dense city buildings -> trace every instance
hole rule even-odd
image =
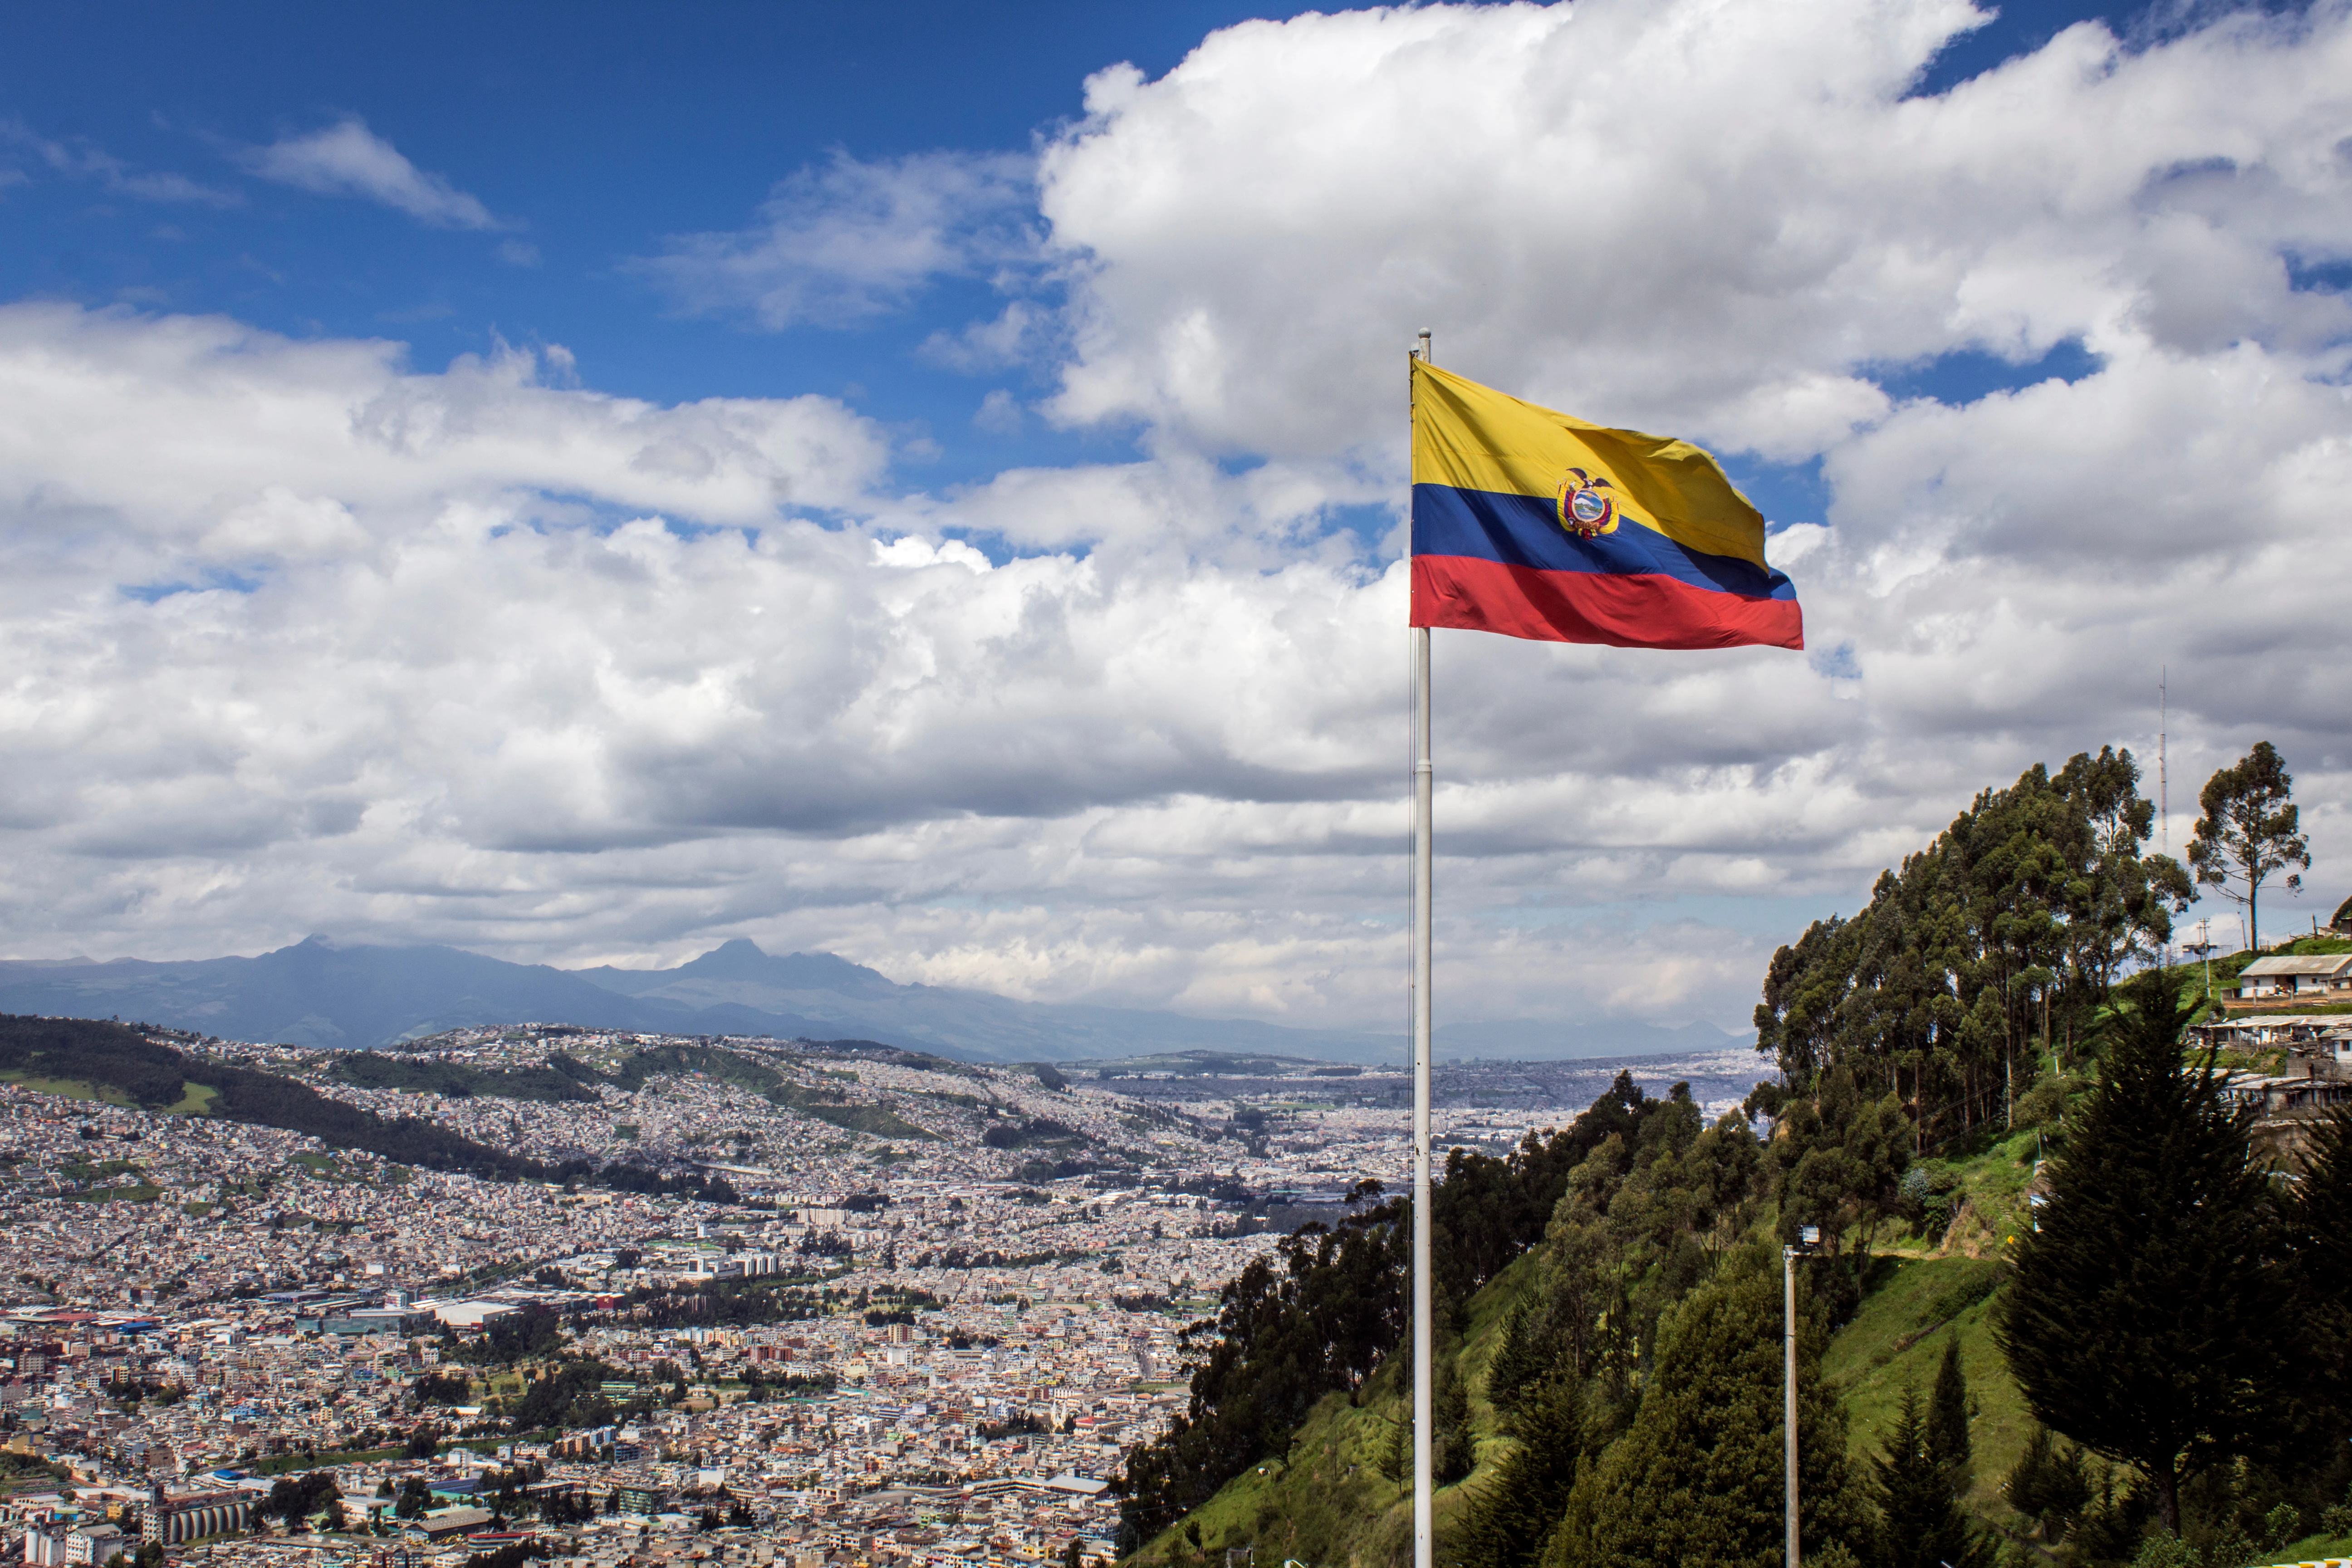
[[[8,1556],[37,1563],[149,1560],[415,1568],[516,1548],[591,1568],[691,1558],[713,1563],[970,1563],[1108,1557],[1116,1510],[1107,1485],[1126,1450],[1159,1433],[1184,1399],[1183,1324],[1212,1311],[1222,1285],[1307,1214],[1338,1215],[1360,1181],[1395,1177],[1405,1131],[1379,1085],[1276,1067],[1247,1100],[1185,1098],[1182,1064],[1143,1079],[967,1065],[885,1049],[516,1029],[466,1031],[365,1059],[203,1040],[200,1057],[298,1078],[346,1104],[434,1123],[561,1178],[499,1182],[428,1169],[206,1113],[202,1092],[168,1112],[110,1103],[104,1088],[65,1081],[0,1084],[0,1471]],[[1517,1113],[1465,1111],[1465,1136],[1509,1140]],[[439,1087],[369,1087],[388,1077]]]

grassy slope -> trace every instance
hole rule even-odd
[[[97,1101],[129,1109],[135,1103],[128,1094],[111,1085],[97,1084],[80,1079],[31,1076],[20,1070],[0,1070],[0,1082],[15,1084],[34,1091],[68,1100]]]
[[[1952,1180],[1969,1201],[1938,1248],[1902,1240],[1885,1245],[1868,1292],[1853,1320],[1835,1335],[1824,1357],[1823,1373],[1838,1386],[1848,1414],[1850,1451],[1860,1465],[1877,1454],[1908,1386],[1926,1401],[1949,1341],[1957,1337],[1973,1407],[1971,1432],[1974,1479],[1967,1502],[1978,1518],[2004,1530],[2021,1529],[2023,1521],[2000,1495],[2000,1484],[2029,1442],[2033,1423],[1991,1331],[1999,1293],[1984,1294],[2009,1238],[2028,1224],[2024,1196],[2036,1156],[2036,1137],[2029,1131],[1968,1159],[1922,1162],[1933,1177]]]
[[[1865,1298],[1855,1318],[1833,1338],[1823,1359],[1823,1373],[1838,1386],[1848,1415],[1851,1454],[1862,1465],[1877,1454],[1907,1388],[1915,1388],[1925,1404],[1949,1342],[1957,1336],[1975,1414],[1970,1428],[1975,1476],[1968,1504],[1982,1518],[1998,1523],[2018,1519],[2000,1495],[1999,1484],[2023,1451],[2032,1433],[2031,1418],[1991,1333],[1992,1298],[1970,1300],[1995,1266],[1986,1260],[1947,1257],[1891,1259],[1882,1265],[1876,1289]]]
[[[12,1070],[0,1072],[0,1082],[16,1084],[28,1089],[65,1099],[99,1101],[121,1108],[131,1108],[136,1103],[130,1096],[112,1085],[96,1084],[81,1079],[40,1078]],[[182,1098],[175,1103],[160,1108],[164,1114],[206,1115],[219,1097],[219,1091],[206,1085],[184,1082]]]
[[[1360,1405],[1337,1393],[1325,1398],[1301,1427],[1286,1462],[1268,1462],[1239,1476],[1190,1518],[1208,1550],[1257,1543],[1262,1564],[1296,1557],[1322,1568],[1384,1568],[1410,1558],[1410,1485],[1389,1481],[1379,1468],[1393,1424],[1410,1421],[1411,1388],[1391,1364],[1364,1385]],[[1517,1260],[1471,1299],[1456,1364],[1469,1380],[1470,1407],[1479,1461],[1472,1475],[1457,1486],[1440,1489],[1434,1500],[1437,1528],[1444,1533],[1458,1520],[1473,1490],[1486,1480],[1508,1450],[1510,1440],[1496,1436],[1494,1412],[1485,1396],[1486,1370],[1497,1349],[1508,1310],[1532,1278],[1533,1254]],[[1172,1531],[1150,1543],[1130,1561],[1139,1563],[1166,1562],[1179,1545]]]

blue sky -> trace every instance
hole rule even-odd
[[[1059,456],[1073,441],[1023,442],[969,425],[989,384],[918,363],[912,352],[933,330],[995,310],[986,283],[945,280],[900,314],[844,329],[748,330],[739,319],[682,316],[625,267],[674,234],[737,228],[783,177],[841,149],[866,161],[943,148],[1026,151],[1035,132],[1078,113],[1085,76],[1125,59],[1158,76],[1214,28],[1265,12],[1234,5],[1114,5],[1041,0],[1018,5],[708,4],[684,7],[422,5],[373,13],[287,5],[58,6],[17,11],[0,65],[0,92],[29,135],[121,162],[131,174],[175,174],[236,202],[142,199],[97,173],[60,173],[24,144],[8,150],[33,183],[6,193],[15,241],[0,257],[0,292],[228,313],[294,335],[392,336],[410,342],[423,368],[507,340],[564,343],[593,385],[658,401],[825,393],[892,422],[919,421],[945,448],[938,472],[963,477]],[[276,187],[241,173],[235,153],[356,116],[422,170],[439,174],[514,226],[492,233],[430,226],[377,203]],[[538,264],[518,267],[497,257],[509,239],[530,245]]]
[[[978,376],[925,363],[917,351],[932,333],[995,313],[1004,300],[985,279],[938,278],[887,314],[764,331],[740,310],[681,310],[630,264],[660,253],[668,236],[738,229],[780,180],[842,152],[866,162],[943,149],[1025,152],[1038,134],[1079,116],[1084,79],[1122,60],[1160,77],[1217,27],[1308,10],[1214,4],[722,4],[665,9],[593,4],[572,7],[427,4],[373,13],[286,5],[51,6],[18,11],[0,60],[0,90],[19,135],[0,152],[29,182],[4,193],[15,243],[0,251],[0,294],[226,314],[298,337],[391,337],[409,343],[419,369],[509,342],[563,344],[588,385],[656,401],[822,393],[931,441],[939,451],[907,455],[910,483],[949,485],[1021,465],[1104,459],[1130,450],[1135,427],[982,429],[971,422],[984,396],[1000,386],[1025,402],[1042,391],[1042,368]],[[273,185],[239,166],[243,153],[352,118],[500,220],[490,231],[426,223],[375,201]],[[2011,6],[1941,53],[1920,87],[1933,92],[2042,44],[2067,23],[2097,16],[2130,29],[2135,15],[2082,0]],[[2014,365],[1979,353],[1886,369],[1886,383],[1909,395],[2017,385],[2072,368],[2080,353]],[[1825,498],[1816,468],[1733,453],[1727,459],[1776,521],[1819,521]],[[529,265],[500,259],[507,246],[529,247]]]
[[[2352,732],[2329,675],[2352,572],[2335,539],[2352,472],[2352,14],[2338,8],[2014,4],[1986,18],[1958,0],[1588,0],[1313,14],[1208,5],[19,6],[0,36],[0,957],[251,952],[319,931],[568,963],[675,962],[731,937],[847,955],[900,979],[1323,1026],[1391,1022],[1402,959],[1402,354],[1427,325],[1444,365],[1543,404],[1708,444],[1780,528],[1770,549],[1803,602],[1810,649],[1660,655],[1440,634],[1440,974],[1451,1017],[1744,1021],[1769,952],[1928,840],[1977,790],[2104,742],[2153,749],[2156,671],[2172,671],[2172,843],[2186,840],[2196,781],[2263,738],[2288,756],[2323,865],[2352,853]]]

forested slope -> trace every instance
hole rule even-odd
[[[1885,874],[1857,917],[1819,922],[1773,958],[1756,1022],[1777,1078],[1710,1127],[1682,1096],[1651,1101],[1624,1080],[1563,1134],[1530,1142],[1514,1164],[1452,1166],[1439,1192],[1439,1562],[1487,1568],[1779,1563],[1781,1558],[1780,1247],[1811,1224],[1826,1245],[1801,1265],[1800,1426],[1807,1561],[1823,1564],[2221,1568],[2274,1560],[2315,1529],[2352,1532],[2352,1113],[2324,1130],[2300,1182],[2265,1173],[2212,1062],[2179,1044],[2202,966],[2125,978],[2160,949],[2190,889],[2176,863],[2144,852],[2152,817],[2130,753],[2105,750],[1980,795],[1931,846]],[[1402,1205],[1387,1205],[1334,1236],[1301,1235],[1278,1265],[1238,1282],[1209,1325],[1186,1422],[1128,1466],[1126,1548],[1140,1563],[1202,1564],[1230,1545],[1317,1565],[1410,1561]],[[1470,1177],[1545,1216],[1507,1228],[1459,1226]],[[1318,1321],[1365,1331],[1345,1348]]]
[[[1777,1544],[1779,1527],[1779,1265],[1771,1197],[1801,1166],[1811,1170],[1815,1202],[1828,1203],[1819,1175],[1825,1159],[1867,1173],[1871,1193],[1894,1203],[1907,1144],[1895,1108],[1839,1094],[1770,1146],[1738,1113],[1707,1126],[1685,1091],[1652,1100],[1624,1078],[1567,1130],[1522,1149],[1517,1169],[1454,1165],[1457,1179],[1475,1169],[1488,1203],[1554,1194],[1547,1221],[1522,1228],[1519,1256],[1507,1258],[1497,1228],[1478,1226],[1477,1266],[1465,1266],[1461,1223],[1442,1226],[1438,1393],[1441,1562],[1490,1564],[1676,1562],[1699,1546],[1666,1530],[1627,1540],[1620,1521],[1673,1515],[1694,1531]],[[1126,1475],[1129,1545],[1149,1562],[1189,1562],[1224,1545],[1252,1543],[1308,1563],[1392,1563],[1406,1547],[1409,1394],[1403,1354],[1339,1356],[1310,1379],[1318,1316],[1370,1326],[1392,1351],[1404,1328],[1402,1244],[1354,1248],[1381,1267],[1328,1272],[1346,1239],[1316,1236],[1293,1241],[1287,1268],[1229,1290],[1215,1346],[1195,1380],[1192,1415],[1169,1442],[1139,1453]],[[1808,1290],[1801,1383],[1807,1479],[1823,1545],[1856,1533],[1864,1520],[1838,1406],[1818,1373],[1830,1301],[1853,1299],[1852,1258],[1842,1252],[1821,1265],[1828,1290]],[[1171,1503],[1215,1480],[1223,1490],[1181,1525]],[[1390,1205],[1359,1221],[1361,1230],[1397,1237],[1404,1205]],[[1696,1482],[1712,1502],[1668,1509],[1658,1487]],[[1832,1226],[1870,1206],[1864,1193],[1843,1200]]]

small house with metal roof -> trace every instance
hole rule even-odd
[[[2273,955],[2258,958],[2240,973],[2237,994],[2242,999],[2296,997],[2328,992],[2352,992],[2352,953],[2298,956]]]

